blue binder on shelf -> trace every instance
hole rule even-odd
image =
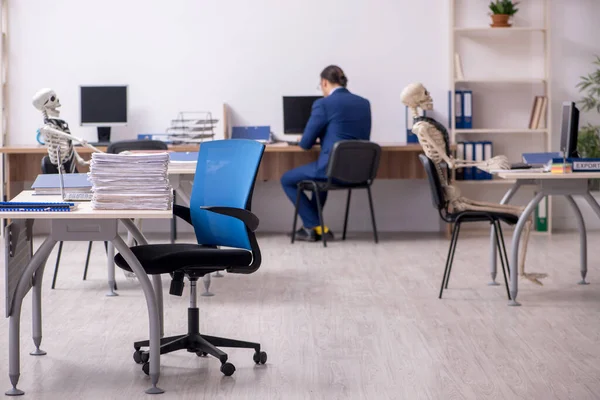
[[[473,143],[474,148],[473,153],[473,161],[479,162],[483,162],[485,160],[484,155],[484,142],[478,141]],[[473,167],[473,179],[478,180],[485,180],[485,172],[481,169],[477,167]]]
[[[483,148],[484,154],[484,161],[486,161],[492,158],[493,156],[493,143],[490,141],[485,141],[483,142],[484,150]],[[482,178],[485,180],[490,180],[493,178],[492,174],[484,171],[480,171],[482,172]]]
[[[472,142],[465,142],[464,144],[465,148],[464,153],[465,155],[464,160],[467,161],[474,161],[474,143]],[[464,167],[463,170],[464,180],[474,180],[475,178],[474,171],[475,167]]]
[[[464,122],[463,113],[464,111],[462,90],[456,90],[455,93],[454,107],[455,121],[455,129],[464,129]]]
[[[270,126],[233,126],[231,134],[231,139],[247,139],[256,140],[260,142],[270,142],[270,132],[271,134]]]
[[[464,160],[465,158],[465,142],[463,141],[458,141],[456,147],[456,158]],[[455,180],[459,181],[460,180],[465,180],[464,172],[464,168],[460,168],[455,170]]]
[[[472,90],[461,90],[462,115],[462,129],[472,129],[472,103],[473,105],[472,96]]]

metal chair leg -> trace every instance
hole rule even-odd
[[[460,231],[460,223],[459,221],[456,225],[456,236],[454,241],[454,245],[452,251],[449,267],[445,285],[445,289],[447,289],[448,288],[449,280],[453,263],[455,252]]]
[[[349,209],[351,198],[352,189],[348,189],[347,201],[346,206],[345,216],[343,229],[342,240],[345,240],[346,238],[347,226],[349,211]]]
[[[56,261],[55,268],[53,276],[51,288],[54,290],[57,277],[58,270],[61,256],[63,244],[62,240],[59,244],[57,257]]]
[[[505,264],[507,268],[509,264],[508,259],[504,243],[502,232],[500,225],[500,221],[495,221],[494,225],[494,229],[497,247],[499,252],[504,280],[508,298],[509,301],[511,298],[507,276]],[[502,236],[502,241],[500,241],[500,236]]]
[[[88,269],[90,258],[92,247],[93,242],[91,241],[90,240],[88,247],[86,258],[85,267],[84,266],[83,280],[86,280],[87,276]]]
[[[500,221],[497,221],[498,228],[498,232],[502,246],[502,250],[504,254],[506,262],[507,273],[510,275],[510,266],[508,262],[507,252],[506,250],[505,243],[503,235],[503,232],[501,228]],[[498,249],[500,250],[499,246]]]
[[[302,190],[299,186],[297,189],[297,194],[296,198],[294,215],[293,222],[293,227],[291,235],[291,243],[293,244],[295,240],[296,228],[297,225],[298,209],[300,199],[301,191]]]
[[[323,242],[323,246],[327,248],[327,244],[326,237],[324,227],[325,226],[322,213],[322,208],[320,200],[318,188],[316,184],[314,184],[313,187],[313,192],[316,199],[317,206],[319,219],[321,227],[321,237]]]
[[[373,204],[370,186],[368,186],[367,189],[368,196],[370,208],[372,223],[375,242],[376,243],[378,243],[378,234],[377,230]]]
[[[455,245],[457,237],[458,225],[460,224],[455,224],[452,235],[450,243],[443,277],[438,298],[441,300],[444,287],[447,282],[447,277],[449,274],[449,268],[454,252]]]
[[[174,214],[173,217],[171,221],[171,244],[174,244],[176,240],[177,234],[176,230],[177,228],[176,224],[177,226],[176,220],[177,218]],[[176,204],[176,191],[174,191],[173,194],[173,204]]]

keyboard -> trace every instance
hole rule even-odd
[[[514,170],[517,169],[529,169],[533,167],[529,164],[524,163],[520,162],[521,163],[515,163],[511,164],[510,169]]]
[[[65,202],[66,201],[91,201],[93,196],[93,193],[89,192],[91,193],[66,193],[64,197]]]

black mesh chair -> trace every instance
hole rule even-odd
[[[165,142],[157,140],[124,140],[110,143],[107,148],[106,152],[112,154],[117,154],[126,151],[168,151],[168,146]]]
[[[294,244],[300,195],[302,191],[312,191],[317,200],[319,218],[322,229],[324,229],[322,206],[317,193],[326,191],[343,190],[348,190],[342,240],[345,240],[346,236],[348,218],[352,189],[367,189],[375,243],[378,243],[378,236],[370,188],[377,174],[381,153],[381,148],[378,144],[368,141],[346,140],[337,142],[332,149],[326,175],[326,180],[322,181],[314,180],[305,180],[298,183],[297,196],[296,200],[291,240]],[[327,245],[325,235],[321,235],[324,247]]]
[[[425,154],[420,154],[419,158],[425,169],[431,190],[433,205],[438,211],[442,220],[448,223],[454,224],[448,255],[446,260],[446,264],[439,295],[440,300],[444,288],[448,288],[449,279],[461,224],[471,222],[480,222],[489,221],[494,227],[495,238],[501,262],[504,279],[509,300],[511,300],[507,278],[506,269],[510,272],[507,254],[500,222],[504,222],[510,225],[514,225],[518,222],[518,217],[512,214],[495,212],[481,211],[466,211],[452,212],[448,210],[449,203],[445,198],[445,194],[434,163]]]
[[[42,174],[58,174],[58,169],[50,160],[49,156],[43,156],[41,163],[41,168]],[[58,271],[62,253],[63,243],[61,240],[59,243],[56,262],[52,281],[51,288],[54,289],[56,284],[57,276]],[[86,280],[89,263],[92,247],[93,242],[89,241],[85,265],[83,277],[83,280]],[[78,171],[75,169],[75,174]]]

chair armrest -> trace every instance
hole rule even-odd
[[[253,232],[258,228],[259,222],[258,217],[251,212],[247,210],[238,208],[231,207],[211,206],[202,206],[201,209],[220,214],[230,216],[237,219],[242,221],[251,232]]]
[[[190,213],[190,209],[187,207],[179,205],[173,205],[173,214],[178,217],[182,219],[191,225],[192,225],[191,215]]]

